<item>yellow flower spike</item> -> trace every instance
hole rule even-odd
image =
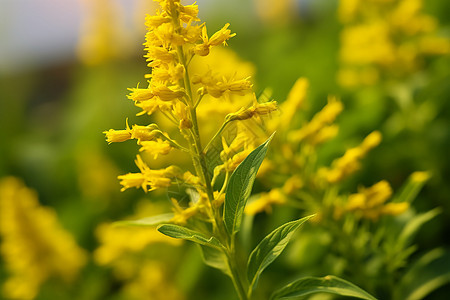
[[[5,269],[9,272],[2,285],[2,295],[9,299],[35,299],[39,291],[40,286],[51,277],[59,278],[68,282],[73,281],[78,276],[80,269],[86,264],[86,254],[84,250],[78,247],[70,233],[64,230],[59,223],[56,213],[52,208],[40,206],[36,193],[24,185],[22,181],[13,177],[8,177],[0,179],[0,235],[2,242],[0,250]]]
[[[280,127],[287,128],[291,122],[294,116],[302,106],[307,94],[307,90],[309,86],[309,81],[305,78],[299,78],[294,85],[290,91],[286,100],[280,106],[280,110],[283,114],[281,119],[279,121]]]
[[[173,149],[171,145],[168,141],[164,141],[160,139],[155,140],[157,141],[144,141],[139,144],[142,146],[139,151],[144,151],[149,154],[153,156],[154,160],[155,158],[156,160],[159,155],[165,155],[169,154],[172,149]]]

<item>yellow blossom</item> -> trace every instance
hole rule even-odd
[[[133,125],[131,131],[131,138],[137,140],[138,144],[142,144],[142,141],[151,141],[155,139],[160,133],[160,132],[157,125],[155,124],[151,124],[147,126],[135,125]]]
[[[327,125],[332,123],[341,112],[343,109],[343,104],[338,100],[334,97],[329,97],[327,105],[320,111],[316,114],[310,122],[305,125],[300,129],[290,132],[288,137],[292,142],[297,142],[309,139],[312,144],[316,144],[324,138],[317,135],[331,135],[334,133],[320,133]]]
[[[172,166],[159,170],[152,170],[147,166],[138,154],[135,162],[139,169],[141,173],[130,173],[123,175],[118,176],[118,179],[122,181],[120,183],[123,187],[121,191],[134,187],[138,188],[141,187],[145,192],[160,188],[169,187],[172,181],[171,179],[175,177],[180,174],[180,170],[176,167]]]
[[[86,253],[77,246],[72,236],[62,228],[58,221],[55,211],[49,208],[40,205],[35,192],[29,189],[18,179],[9,176],[0,180],[0,234],[2,239],[1,252],[6,268],[11,275],[4,283],[2,287],[4,297],[14,299],[34,299],[43,283],[51,277],[60,278],[66,281],[74,280],[86,262]]]
[[[255,215],[261,212],[266,211],[268,214],[272,209],[272,205],[277,204],[284,204],[286,201],[286,196],[282,193],[280,189],[273,189],[267,193],[262,193],[258,199],[254,201],[249,203],[245,208],[245,213],[249,215]]]
[[[123,142],[128,140],[131,139],[131,131],[129,128],[125,130],[116,130],[112,129],[102,132],[106,135],[106,139],[108,143],[109,144],[110,144],[114,142]]]
[[[344,178],[358,170],[360,167],[360,160],[366,155],[368,151],[377,146],[381,141],[381,135],[378,131],[374,131],[366,137],[363,141],[360,146],[352,148],[347,150],[342,157],[337,159],[333,161],[331,169],[324,168],[319,171],[325,177],[327,181],[331,183],[335,183],[344,179]]]
[[[172,149],[172,147],[168,141],[164,141],[160,139],[155,140],[157,141],[144,141],[139,144],[142,146],[139,151],[144,151],[149,154],[152,155],[154,159],[157,159],[158,155],[165,155],[169,153]]]
[[[430,173],[428,172],[421,171],[421,172],[418,171],[411,174],[411,180],[418,183],[425,182],[431,177]]]
[[[360,188],[358,193],[350,195],[344,210],[348,212],[354,212],[364,218],[370,219],[374,221],[378,220],[381,215],[397,215],[402,213],[408,209],[409,203],[405,202],[397,203],[389,203],[385,204],[392,194],[392,190],[388,182],[383,180],[368,188]]]
[[[226,117],[230,120],[245,120],[249,119],[253,117],[258,117],[270,114],[278,109],[278,106],[276,101],[271,101],[263,103],[258,103],[255,99],[251,107],[247,108],[241,108],[238,112],[230,114]]]
[[[286,100],[280,106],[280,111],[282,112],[282,116],[279,121],[282,128],[287,128],[291,122],[294,116],[302,106],[305,99],[307,91],[309,84],[308,80],[305,78],[299,78],[294,84],[290,91]]]

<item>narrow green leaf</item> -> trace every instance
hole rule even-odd
[[[397,295],[396,299],[416,300],[423,299],[433,291],[445,285],[450,283],[450,251],[441,248],[437,248],[430,251],[418,259],[404,274],[400,281],[397,290],[396,288]]]
[[[314,215],[311,215],[298,220],[292,221],[284,224],[273,231],[262,240],[250,255],[248,262],[248,269],[247,274],[250,285],[251,288],[255,288],[259,279],[260,275],[266,267],[270,265],[281,253],[285,248],[289,242],[295,230]]]
[[[169,221],[174,217],[174,213],[167,213],[165,214],[157,215],[140,219],[136,220],[127,220],[119,221],[112,223],[116,226],[155,226],[163,223],[167,223]]]
[[[252,151],[236,169],[231,176],[226,190],[226,194],[224,206],[224,217],[225,227],[230,235],[237,233],[240,229],[244,209],[250,195],[257,172],[264,158],[267,151],[268,145],[274,134],[265,141],[265,142]]]
[[[293,282],[278,290],[272,295],[271,300],[282,299],[287,299],[295,297],[302,297],[314,293],[329,293],[338,295],[358,298],[368,300],[375,300],[377,299],[357,286],[347,281],[337,277],[329,275],[324,277],[305,277]]]
[[[221,250],[215,248],[199,245],[199,246],[201,250],[203,260],[208,266],[221,270],[221,271],[231,277],[231,273],[228,265],[227,260],[225,253]]]
[[[427,212],[413,217],[404,227],[397,240],[397,243],[401,245],[408,245],[412,240],[414,236],[425,223],[432,219],[441,212],[441,208],[436,208]]]
[[[214,237],[208,237],[201,233],[187,228],[182,226],[171,224],[163,224],[158,226],[157,230],[162,233],[170,237],[192,241],[198,244],[216,248],[221,249],[223,248],[222,244]]]
[[[412,203],[428,180],[429,180],[430,176],[429,172],[415,172],[410,175],[407,182],[403,185],[400,191],[395,196],[392,202],[405,202]]]

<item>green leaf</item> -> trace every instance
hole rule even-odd
[[[396,289],[397,295],[397,299],[415,300],[422,299],[435,290],[445,285],[450,283],[450,251],[440,248],[432,250],[421,257],[407,270],[399,283],[399,287]]]
[[[214,237],[208,237],[199,232],[192,230],[182,226],[171,224],[164,224],[159,226],[158,226],[157,230],[162,233],[170,237],[192,241],[198,244],[216,248],[219,249],[223,249],[223,245]]]
[[[432,219],[441,212],[441,208],[436,208],[427,212],[413,217],[404,227],[397,240],[397,244],[406,246],[407,245],[411,242],[414,236],[422,226],[425,223]]]
[[[289,242],[295,230],[314,215],[311,215],[298,220],[292,221],[284,224],[273,231],[263,239],[250,255],[248,262],[248,269],[247,274],[251,289],[252,288],[256,287],[260,275],[266,267],[270,265],[281,253],[285,248]]]
[[[136,220],[126,220],[112,223],[116,226],[155,226],[163,223],[167,223],[169,221],[174,217],[174,213],[167,213],[165,214],[157,215],[140,219]]]
[[[404,184],[399,193],[397,193],[392,202],[405,202],[412,203],[428,180],[429,180],[430,176],[429,172],[415,172],[408,177],[408,181]]]
[[[199,246],[201,250],[203,261],[209,266],[220,270],[229,276],[231,276],[231,274],[225,253],[221,250],[215,248],[199,245]]]
[[[358,298],[368,300],[375,300],[377,299],[357,286],[345,280],[334,276],[329,275],[324,277],[305,277],[293,282],[278,290],[272,295],[271,300],[280,299],[287,299],[295,297],[302,297],[314,293],[329,293],[338,295]]]
[[[268,145],[274,135],[272,134],[265,142],[252,151],[236,169],[231,176],[226,192],[224,207],[224,218],[225,226],[229,234],[233,235],[239,231],[240,229],[243,213],[245,206],[250,195],[257,172],[264,158],[267,151]]]

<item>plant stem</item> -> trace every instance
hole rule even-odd
[[[205,152],[202,147],[197,118],[196,109],[201,100],[201,95],[197,100],[193,97],[188,69],[188,65],[184,51],[183,46],[178,46],[177,51],[179,62],[185,67],[185,73],[182,84],[186,92],[187,99],[186,103],[189,109],[192,125],[190,129],[191,135],[187,137],[189,144],[189,148],[196,172],[204,184],[210,205],[210,215],[213,216],[212,222],[213,228],[213,233],[228,249],[224,249],[228,262],[231,273],[231,278],[240,300],[248,300],[245,277],[242,274],[236,254],[235,241],[234,235],[230,236],[226,230],[219,208],[214,209],[213,205],[214,197],[213,189],[211,184],[211,180],[207,165]],[[173,10],[172,17],[178,31],[180,26],[176,20],[178,17],[176,10]],[[228,122],[226,120],[213,139],[222,132]]]
[[[231,238],[232,242],[229,249],[227,254],[228,264],[230,268],[231,274],[231,278],[236,291],[238,295],[240,300],[248,300],[249,298],[245,286],[245,281],[242,280],[242,277],[238,263],[235,246],[234,239],[235,241],[234,236]]]

